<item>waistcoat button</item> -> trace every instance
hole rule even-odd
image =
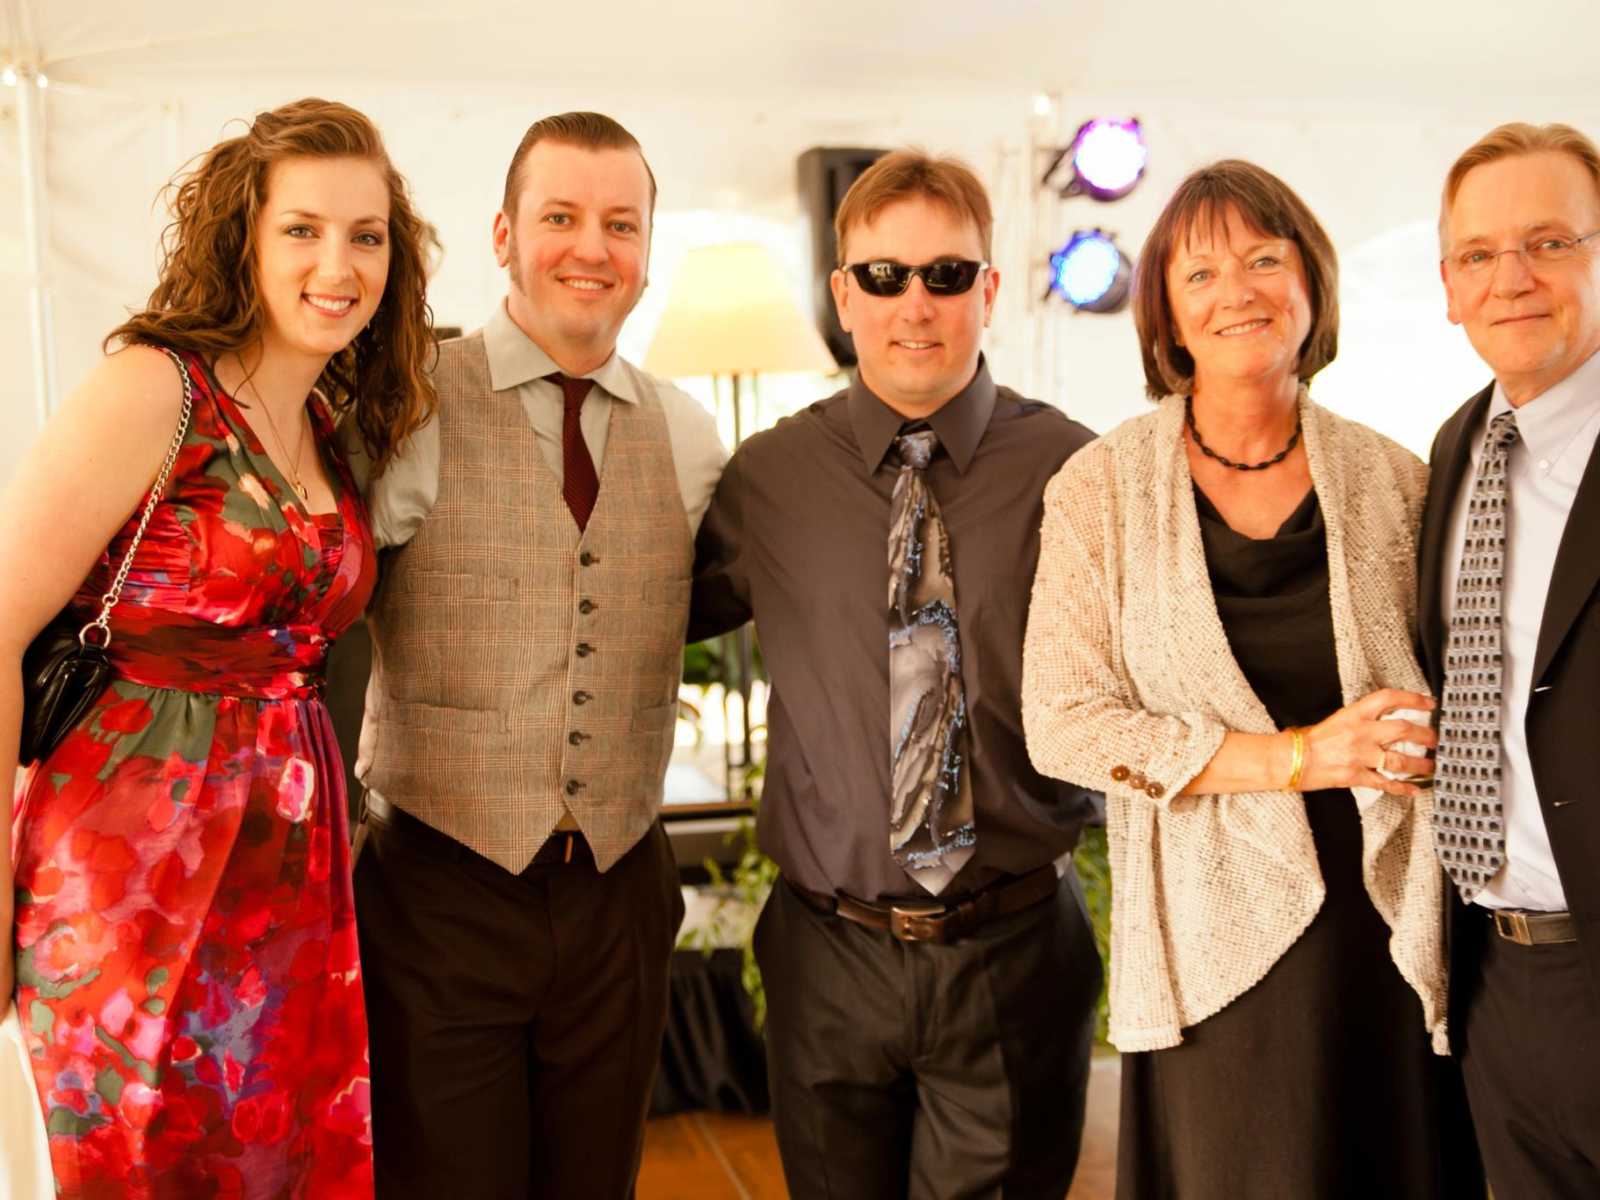
[[[579,658],[586,657],[593,652],[593,647],[587,643],[579,643],[575,648],[575,652]]]
[[[587,551],[583,551],[579,557],[579,562],[581,566],[587,567],[599,561],[598,557]]]
[[[571,731],[568,737],[569,744],[575,746],[581,745],[590,736],[580,731]]]
[[[592,698],[591,694],[582,690],[578,690],[573,693],[572,699],[574,704],[578,705],[582,705]]]
[[[592,600],[586,598],[581,600],[578,606],[578,611],[582,614],[587,615],[593,612],[597,606]]]
[[[568,796],[574,796],[585,786],[582,782],[575,780],[568,780],[565,786],[565,791]]]

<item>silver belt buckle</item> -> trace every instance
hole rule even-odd
[[[1534,943],[1526,913],[1502,909],[1494,909],[1494,920],[1496,932],[1502,938],[1524,946],[1532,946]]]
[[[945,905],[931,902],[909,902],[891,905],[889,909],[889,928],[892,936],[899,940],[916,942],[940,940],[941,930],[933,918],[945,914]]]

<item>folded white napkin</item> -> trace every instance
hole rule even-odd
[[[5,997],[5,1018],[0,1023],[0,1152],[0,1200],[54,1200],[55,1191],[41,1106],[17,1010],[10,997]]]

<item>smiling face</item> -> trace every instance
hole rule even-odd
[[[507,308],[514,322],[569,374],[583,374],[602,364],[613,353],[620,328],[639,300],[645,285],[649,243],[650,182],[643,158],[632,149],[590,149],[552,141],[533,144],[522,161],[516,214],[500,213],[495,217],[493,239],[497,261],[511,272]]]
[[[345,348],[373,317],[383,296],[389,270],[389,191],[380,166],[364,159],[295,157],[276,162],[269,170],[265,200],[257,217],[255,267],[258,291],[265,316],[261,337],[265,348],[324,361]]]
[[[1165,274],[1177,340],[1195,361],[1195,392],[1201,392],[1209,385],[1276,383],[1288,386],[1294,378],[1312,319],[1305,267],[1295,241],[1262,233],[1249,225],[1231,204],[1219,224],[1196,224],[1178,242]]]
[[[1447,293],[1449,320],[1463,326],[1475,349],[1495,374],[1513,404],[1525,403],[1567,377],[1600,349],[1600,253],[1589,240],[1569,260],[1533,265],[1518,253],[1501,253],[1491,268],[1479,274],[1463,275],[1450,261],[1465,250],[1480,246],[1490,252],[1524,246],[1544,234],[1574,239],[1600,230],[1600,189],[1579,161],[1568,154],[1549,151],[1500,158],[1474,168],[1463,177],[1448,214],[1445,262],[1440,266]]]
[[[965,388],[976,372],[983,330],[989,322],[999,282],[998,270],[987,268],[967,292],[952,296],[929,295],[920,276],[912,278],[905,292],[895,298],[867,295],[852,276],[836,269],[830,281],[842,329],[852,334],[863,381],[879,398],[906,417],[918,417],[933,412]],[[982,240],[975,221],[959,216],[945,205],[920,195],[887,204],[873,218],[849,228],[841,253],[850,264],[883,259],[914,267],[944,260],[984,260]]]

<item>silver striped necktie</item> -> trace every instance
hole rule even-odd
[[[970,738],[964,699],[960,644],[948,536],[938,505],[923,477],[938,440],[930,429],[896,437],[900,468],[893,491],[888,545],[889,671],[891,718],[891,853],[910,877],[931,894],[941,892],[975,852],[974,810],[968,756]]]
[[[1514,412],[1506,411],[1491,421],[1470,495],[1447,644],[1434,791],[1434,828],[1437,853],[1464,901],[1470,903],[1505,862],[1505,825],[1501,793],[1502,761],[1501,728],[1503,683],[1502,610],[1508,493],[1507,470],[1510,449],[1519,437]]]

